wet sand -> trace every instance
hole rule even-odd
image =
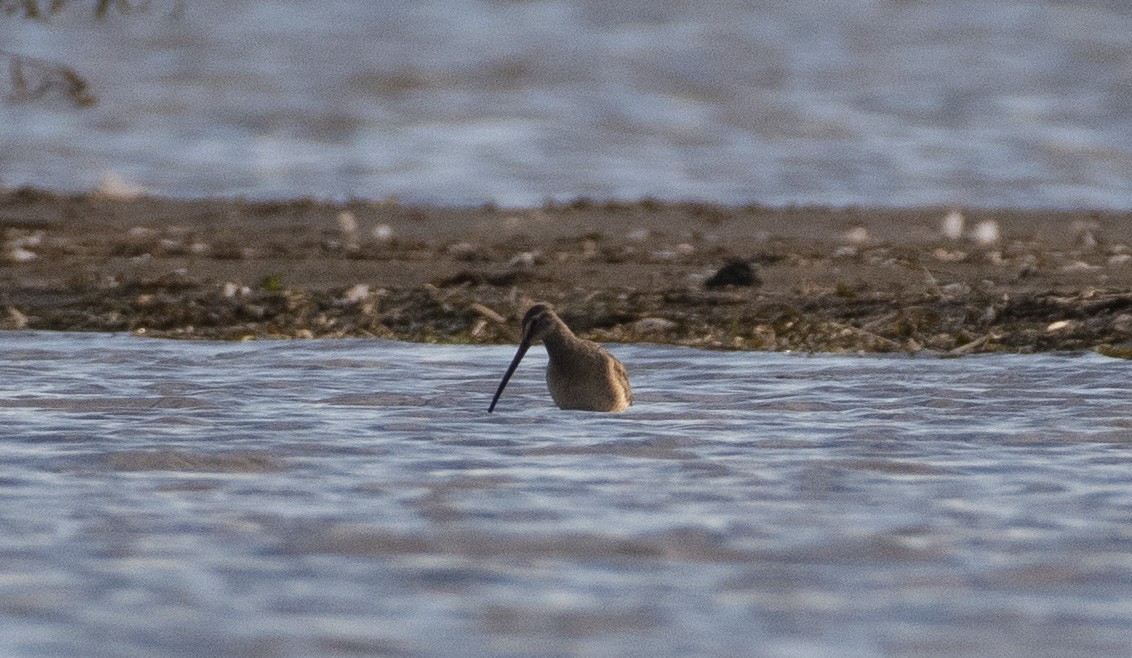
[[[1119,357],[1132,353],[1132,212],[905,209],[730,206],[644,201],[633,203],[574,202],[527,209],[415,207],[389,200],[254,202],[239,200],[177,200],[102,193],[71,195],[22,188],[0,194],[0,326],[7,329],[134,332],[140,335],[202,339],[380,337],[413,341],[514,343],[521,314],[533,301],[550,301],[578,333],[599,341],[668,343],[711,348],[760,350],[971,353],[1096,349]]]

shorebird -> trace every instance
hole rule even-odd
[[[598,344],[577,337],[555,312],[550,304],[541,303],[533,306],[527,311],[522,321],[522,338],[516,354],[501,381],[489,408],[489,413],[493,411],[506,385],[524,356],[533,343],[542,340],[550,357],[546,373],[547,384],[552,398],[561,409],[612,412],[624,411],[633,403],[633,397],[624,365]]]

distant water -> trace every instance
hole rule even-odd
[[[749,2],[542,0],[368,2],[356,0],[155,0],[151,12],[92,23],[88,3],[77,3],[48,24],[0,17],[0,45],[7,50],[67,62],[88,78],[101,103],[82,112],[58,102],[0,105],[0,184],[88,190],[110,173],[151,192],[182,197],[212,196],[362,198],[398,197],[407,202],[539,204],[548,198],[675,198],[729,202],[1131,208],[1132,183],[1132,4],[1118,0],[1037,1],[1033,0],[757,0]]]
[[[1132,363],[1090,355],[985,356],[948,360],[707,352],[661,346],[611,346],[629,367],[639,402],[622,416],[554,409],[542,381],[543,350],[532,351],[492,416],[485,409],[512,349],[505,347],[435,346],[364,340],[221,343],[174,342],[97,334],[3,333],[0,347],[0,655],[134,656],[177,655],[410,655],[1125,656],[1132,643]]]

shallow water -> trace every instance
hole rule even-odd
[[[350,340],[229,343],[170,342],[117,335],[22,333],[0,334],[0,653],[7,655],[523,655],[534,653],[605,655],[1123,655],[1132,640],[1132,411],[1127,395],[1132,363],[1091,355],[987,356],[948,360],[707,352],[662,346],[611,346],[630,368],[638,404],[621,416],[554,409],[541,380],[545,354],[532,350],[492,416],[484,411],[513,349]]]
[[[1132,5],[1121,0],[1038,2],[1031,0],[767,0],[707,3],[579,0],[362,2],[357,0],[154,0],[151,12],[92,22],[89,3],[77,3],[49,22],[0,19],[0,44],[8,51],[55,60],[77,68],[101,102],[81,112],[60,101],[4,105],[0,133],[0,184],[87,190],[110,172],[153,193],[195,198],[202,196],[399,198],[415,203],[537,205],[549,197],[655,197],[729,202],[1070,207],[1129,208],[1132,198]]]

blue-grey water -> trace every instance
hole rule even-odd
[[[423,0],[380,2],[356,0],[153,0],[150,11],[92,20],[93,2],[76,2],[47,22],[0,15],[0,49],[68,64],[88,80],[100,104],[78,111],[59,98],[0,106],[0,184],[83,190],[108,180],[153,193],[195,198],[201,196],[398,198],[408,202],[538,204],[548,198],[648,196],[730,202],[1132,208],[1132,3],[1119,0],[773,0],[688,2],[647,0]]]
[[[709,352],[662,346],[610,346],[629,368],[638,403],[620,416],[558,411],[544,389],[542,349],[530,352],[493,415],[484,411],[513,349],[368,341],[173,342],[118,335],[7,332],[0,345],[0,654],[38,656],[368,655],[1123,656],[1132,645],[1132,363],[1094,355],[982,356],[950,360]]]

